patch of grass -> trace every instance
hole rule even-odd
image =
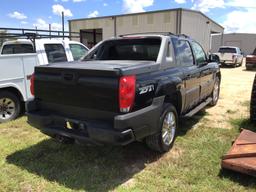
[[[103,147],[74,145],[64,145],[57,143],[30,126],[26,122],[26,116],[15,121],[4,124],[0,124],[0,191],[255,191],[256,183],[254,178],[240,175],[236,173],[225,171],[221,171],[220,163],[220,159],[231,146],[231,141],[235,139],[239,133],[239,128],[249,122],[242,120],[232,120],[234,128],[230,130],[225,129],[211,128],[201,126],[195,130],[190,128],[199,121],[200,117],[184,120],[182,122],[181,132],[177,138],[174,148],[169,153],[162,155],[151,151],[141,143],[136,143],[123,147],[101,146]]]

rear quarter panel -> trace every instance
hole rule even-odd
[[[175,102],[173,105],[180,105],[180,103],[176,103],[179,102],[184,103],[182,100],[184,97],[185,92],[184,90],[183,73],[181,69],[174,67],[166,69],[161,69],[155,72],[148,73],[139,75],[137,77],[137,84],[134,110],[137,110],[147,106],[151,105],[154,98],[157,97],[162,96],[166,96],[166,99],[173,99],[173,101],[168,101],[171,102]],[[178,94],[181,100],[181,101],[176,101],[177,94]],[[142,89],[146,89],[148,91],[143,92]],[[182,106],[178,106],[181,107],[182,109]]]

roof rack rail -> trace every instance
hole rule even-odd
[[[169,36],[172,35],[176,35],[170,32],[143,32],[141,33],[137,33],[125,34],[119,35],[117,36],[122,37],[132,35],[136,35],[151,34],[157,34]]]
[[[36,39],[45,38],[80,38],[80,33],[78,32],[61,31],[53,30],[46,30],[34,29],[16,28],[0,28],[0,39],[12,38],[29,39],[32,37]]]
[[[50,38],[64,38],[62,39],[69,38],[80,38],[80,33],[78,32],[61,31],[51,30],[44,30],[32,29],[14,28],[0,28],[0,42],[5,40],[16,39],[26,39],[31,40],[32,44],[33,42],[34,50],[36,50],[35,45],[35,40],[37,39]]]

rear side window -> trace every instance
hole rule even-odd
[[[46,44],[44,45],[45,49],[45,50],[48,60],[49,63],[63,62],[67,61],[67,57],[66,56],[65,50],[62,44]]]
[[[220,48],[219,51],[221,53],[236,53],[236,49],[234,48],[230,48],[226,47],[228,48]]]
[[[2,50],[2,54],[4,55],[7,54],[19,54],[30,53],[34,53],[34,50],[32,45],[30,44],[8,44],[10,45],[5,45]]]
[[[181,40],[173,38],[172,40],[174,48],[175,55],[176,61],[178,66],[191,66],[195,63],[194,62],[192,51],[190,46],[187,40]]]
[[[198,65],[204,64],[207,63],[207,58],[205,53],[202,47],[197,43],[192,41],[191,43],[192,47],[192,48],[194,52],[195,59]]]
[[[69,44],[71,52],[75,61],[80,59],[84,56],[85,56],[88,51],[86,48],[81,45],[77,44]]]

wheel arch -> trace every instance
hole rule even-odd
[[[20,100],[21,101],[25,101],[23,96],[21,92],[18,88],[14,87],[2,87],[1,89],[0,87],[0,92],[7,91],[12,93],[16,95],[17,95]]]
[[[177,77],[172,77],[174,78],[169,79],[166,81],[161,81],[159,85],[158,83],[158,89],[157,87],[156,94],[159,95],[164,95],[165,97],[164,102],[166,103],[170,103],[175,107],[178,114],[179,115],[182,113],[183,107],[182,103],[185,102],[184,97],[185,92],[184,87],[184,86],[181,79]]]
[[[168,103],[172,104],[175,108],[179,116],[181,114],[182,110],[182,97],[180,92],[177,91],[175,92],[170,95],[166,95],[165,98],[164,103]]]

